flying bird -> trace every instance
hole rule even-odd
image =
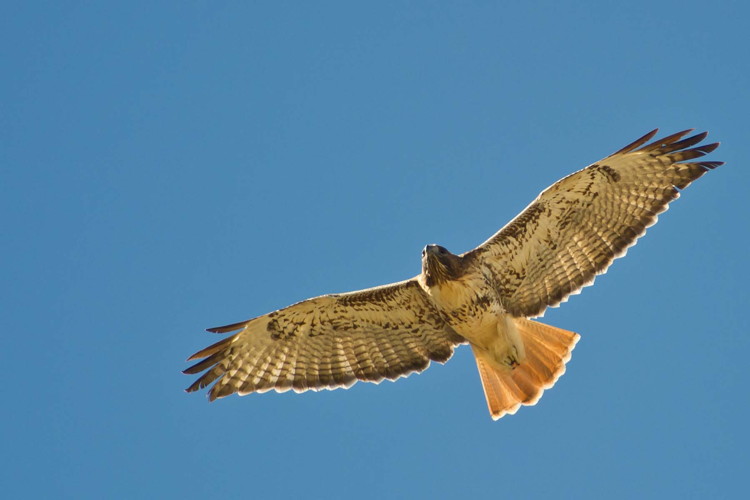
[[[656,129],[608,157],[562,179],[545,189],[526,209],[476,249],[457,255],[438,245],[427,245],[422,252],[422,272],[413,279],[359,291],[315,297],[249,320],[207,330],[218,333],[238,332],[190,356],[199,362],[183,371],[187,374],[203,373],[186,391],[191,392],[213,385],[208,393],[210,401],[236,393],[242,395],[274,389],[279,392],[347,388],[358,381],[377,382],[397,379],[426,369],[432,361],[447,362],[457,345],[469,343],[473,352],[491,416],[494,420],[537,402],[545,389],[551,388],[563,373],[579,334],[531,320],[588,285],[657,221],[657,217],[690,183],[723,162],[695,160],[718,148],[718,143],[700,145],[707,132],[682,139],[693,130],[683,131],[652,142]]]

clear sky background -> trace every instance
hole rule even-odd
[[[351,498],[532,498],[737,497],[745,495],[750,464],[747,290],[750,74],[747,2],[123,2],[6,2],[0,15],[1,64],[0,157],[3,357],[0,480],[6,498]],[[348,391],[235,396],[209,404],[203,394],[183,393],[193,378],[181,374],[187,356],[220,338],[202,329],[250,318],[314,295],[353,290],[410,278],[419,272],[422,246],[437,242],[460,254],[485,240],[555,180],[603,157],[657,126],[666,134],[694,126],[724,143],[710,158],[728,163],[695,182],[637,245],[592,287],[545,315],[545,322],[582,333],[567,373],[539,404],[492,423],[469,348],[461,347],[450,362],[396,383],[358,384]]]

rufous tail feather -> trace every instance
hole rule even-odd
[[[541,397],[545,389],[550,389],[565,372],[565,364],[570,360],[572,351],[581,337],[576,333],[522,318],[513,318],[524,346],[525,357],[518,366],[512,369],[498,364],[491,360],[485,352],[474,348],[473,349],[491,417],[496,420],[507,414],[515,414],[521,405],[534,405]]]

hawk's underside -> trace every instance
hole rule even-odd
[[[287,390],[302,391],[348,387],[359,380],[374,382],[392,380],[426,369],[431,361],[446,362],[458,344],[469,343],[475,355],[492,418],[515,412],[523,404],[533,404],[562,374],[579,335],[527,319],[539,316],[591,282],[643,234],[685,186],[722,162],[694,161],[717,148],[718,143],[700,145],[706,132],[683,139],[690,129],[649,143],[656,130],[600,161],[566,177],[544,190],[524,211],[478,248],[457,256],[434,244],[424,248],[422,274],[410,280],[355,292],[316,297],[241,323],[209,329],[218,333],[240,331],[189,357],[202,360],[184,371],[189,374],[204,372],[186,391],[192,392],[213,384],[208,394],[211,400],[233,394]]]

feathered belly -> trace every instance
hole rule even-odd
[[[492,343],[498,336],[498,321],[504,317],[505,313],[494,290],[487,286],[483,280],[473,280],[469,282],[465,280],[456,280],[432,288],[431,293],[434,302],[453,329],[472,343],[481,346],[486,346]]]

